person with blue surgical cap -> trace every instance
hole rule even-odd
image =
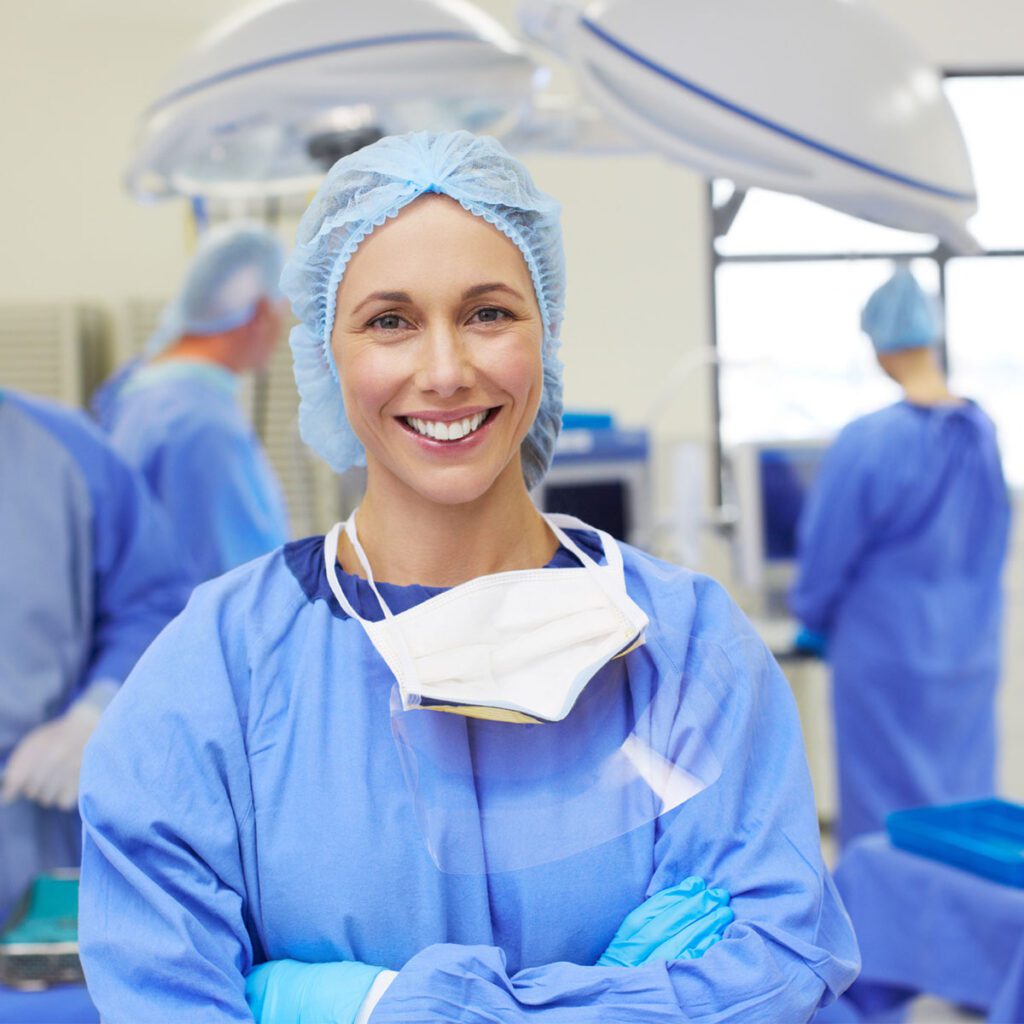
[[[170,527],[141,480],[109,448],[99,431],[83,416],[46,401],[0,389],[0,526],[5,544],[0,584],[0,920],[4,919],[36,875],[45,870],[78,866],[81,826],[75,810],[82,750],[109,702],[146,646],[185,603],[192,581],[183,574]]]
[[[109,382],[94,399],[94,410],[118,451],[142,473],[172,520],[200,579],[209,579],[285,543],[288,535],[286,512],[278,481],[238,401],[239,374],[265,369],[280,336],[282,316],[278,285],[283,256],[281,244],[269,229],[245,224],[213,228],[202,238],[178,297],[167,307],[147,349],[145,362],[131,364]]]
[[[908,269],[901,269],[872,295],[861,316],[882,368],[905,391],[903,401],[850,423],[829,448],[799,526],[799,573],[791,595],[791,608],[808,629],[824,635],[831,667],[839,786],[839,839],[844,845],[859,834],[884,828],[886,814],[899,809],[992,795],[996,787],[995,699],[1000,670],[1000,637],[1003,609],[1001,577],[1007,552],[1010,508],[994,426],[979,405],[949,392],[934,346],[940,331],[936,311]]]
[[[576,519],[541,515],[528,496],[547,470],[560,424],[563,374],[558,352],[565,284],[559,209],[495,140],[461,132],[388,137],[337,162],[312,202],[281,280],[299,321],[291,335],[304,438],[338,471],[365,463],[367,488],[359,510],[324,536],[299,541],[197,589],[187,610],[145,656],[87,752],[81,807],[86,826],[79,941],[90,990],[105,1020],[462,1022],[804,1021],[849,984],[858,969],[854,934],[821,859],[816,818],[794,703],[779,670],[747,621],[717,583],[629,548]]]

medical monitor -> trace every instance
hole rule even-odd
[[[825,441],[746,442],[728,450],[723,459],[723,492],[726,503],[735,506],[737,518],[733,539],[733,561],[738,583],[760,601],[762,613],[785,614],[787,592],[794,578],[798,553],[797,535],[800,516],[828,445]]]
[[[534,500],[543,511],[570,514],[606,532],[617,539],[642,547],[649,546],[652,523],[649,442],[647,432],[600,425],[594,428],[572,427],[561,433],[549,473],[533,492]]]

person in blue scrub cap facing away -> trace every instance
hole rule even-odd
[[[193,581],[182,571],[172,531],[141,480],[113,453],[98,430],[86,418],[47,401],[0,389],[0,522],[4,544],[0,585],[0,916],[2,922],[38,872],[79,865],[81,827],[76,810],[81,754],[102,713],[147,645],[184,604]]]
[[[197,589],[188,608],[145,656],[88,751],[82,790],[85,840],[79,939],[91,993],[105,1020],[463,1022],[803,1021],[850,984],[858,964],[852,929],[821,860],[817,824],[796,712],[785,680],[747,621],[714,581],[657,560],[569,517],[542,516],[528,496],[550,463],[563,403],[558,351],[565,283],[559,209],[495,140],[461,132],[388,137],[336,163],[312,202],[281,280],[299,321],[291,336],[304,437],[337,471],[365,463],[368,487],[359,510],[324,536],[301,540]]]
[[[1001,578],[1007,551],[1010,509],[994,424],[976,403],[950,393],[934,347],[940,332],[936,309],[907,269],[901,269],[872,295],[862,314],[862,327],[873,343],[881,368],[904,389],[904,400],[848,424],[828,451],[801,518],[799,533],[799,573],[791,595],[791,608],[807,628],[824,637],[831,665],[839,787],[839,839],[844,844],[860,834],[884,828],[885,815],[899,809],[993,795],[996,787],[995,700],[1000,671],[1000,637],[1003,609]]]
[[[281,334],[283,314],[278,282],[284,255],[281,244],[269,229],[245,223],[212,228],[201,240],[177,297],[167,306],[141,360],[130,363],[100,390],[93,402],[94,411],[119,453],[141,472],[176,527],[183,550],[201,581],[213,577],[285,543],[289,529],[280,485],[238,401],[241,374],[265,369]]]

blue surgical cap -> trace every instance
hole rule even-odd
[[[422,132],[384,138],[336,162],[300,222],[296,247],[286,264],[280,281],[299,321],[290,334],[296,381],[300,397],[299,419],[301,435],[337,472],[365,463],[366,453],[347,420],[330,344],[338,289],[348,263],[356,249],[371,232],[426,192],[447,195],[506,235],[521,251],[529,270],[543,323],[543,388],[539,411],[521,448],[524,477],[529,488],[539,482],[549,466],[561,421],[563,385],[561,364],[557,356],[565,290],[564,260],[558,204],[536,188],[527,170],[494,139],[460,131],[441,134]]]
[[[873,293],[862,311],[861,328],[869,336],[876,351],[882,353],[933,345],[938,338],[940,327],[936,308],[907,268],[899,268],[890,279]]]
[[[261,299],[280,299],[279,280],[284,260],[283,245],[269,229],[256,224],[244,223],[214,227],[204,234],[191,261],[179,294],[163,311],[159,325],[147,344],[146,353],[153,356],[181,337],[187,335],[208,335],[226,332],[245,325],[252,319]]]

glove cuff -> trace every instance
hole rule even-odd
[[[353,1024],[369,1024],[373,1011],[397,976],[397,972],[389,970],[382,970],[375,979],[363,1002]]]

